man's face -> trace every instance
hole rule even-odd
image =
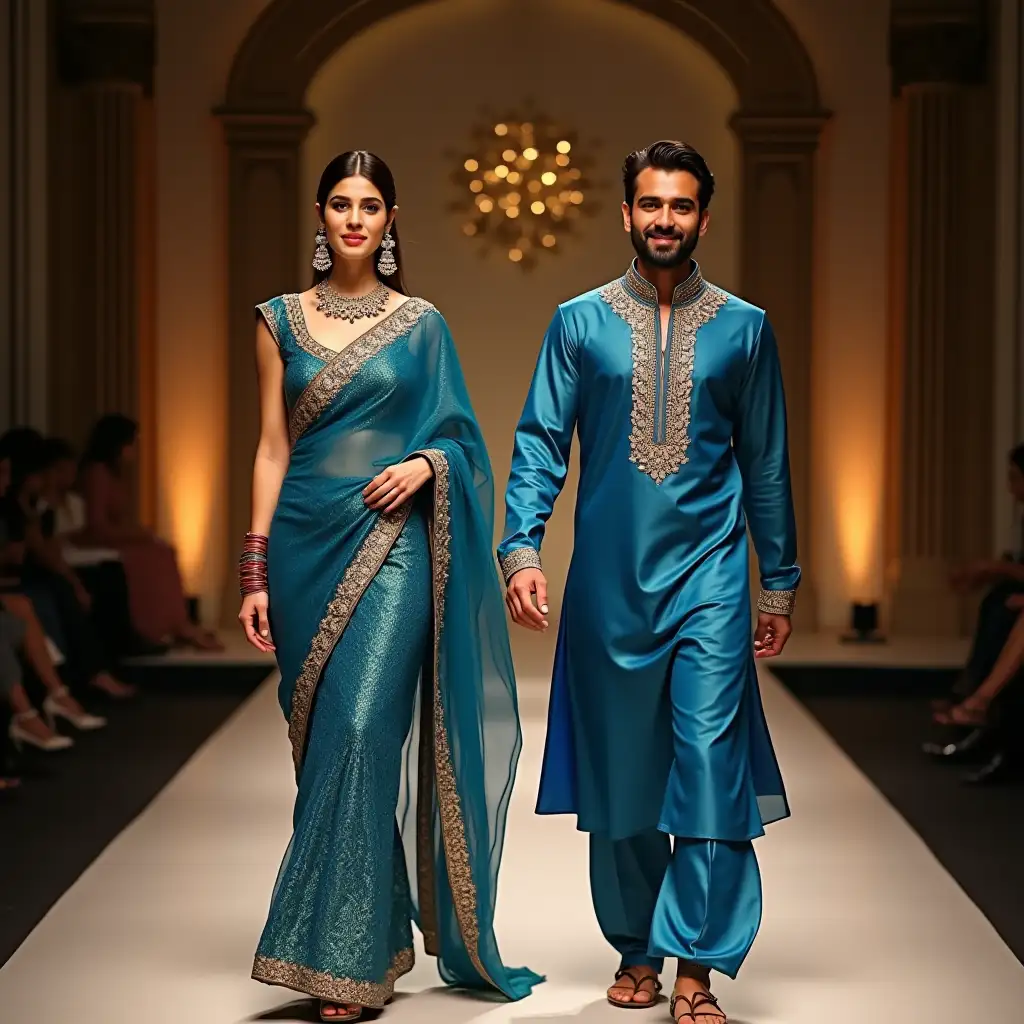
[[[1008,489],[1012,497],[1019,503],[1024,504],[1024,473],[1012,462],[1008,465],[1007,481]]]
[[[654,269],[673,269],[687,263],[708,226],[709,214],[707,210],[700,212],[698,198],[699,180],[689,172],[647,168],[638,175],[632,208],[623,203],[624,226],[642,263]]]

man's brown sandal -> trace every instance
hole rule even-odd
[[[674,994],[670,1001],[670,1012],[674,1020],[678,1024],[688,1018],[697,1024],[699,1018],[703,1018],[705,1022],[712,1021],[718,1024],[728,1024],[728,1020],[718,1003],[716,998],[709,992],[705,993],[697,992],[691,998],[681,994]],[[678,1015],[676,1013],[676,1008],[679,1003],[685,1003],[686,1011]],[[718,1013],[701,1012],[701,1007],[712,1006]]]
[[[655,1006],[659,1001],[659,995],[662,990],[662,985],[656,974],[642,974],[638,975],[631,973],[636,967],[627,967],[619,970],[615,975],[615,982],[620,982],[622,978],[627,978],[631,981],[633,986],[632,991],[634,998],[627,1002],[613,998],[609,991],[607,996],[608,1002],[617,1007],[625,1009],[648,1009]],[[636,993],[646,991],[640,987],[648,983],[652,985],[654,990],[650,992],[651,998],[648,1002],[638,1002],[634,1001]],[[626,986],[615,984],[612,988],[626,988]]]

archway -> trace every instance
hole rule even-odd
[[[814,157],[827,112],[822,110],[811,58],[790,25],[769,0],[615,0],[656,17],[693,39],[711,54],[733,81],[741,104],[730,121],[740,147],[740,289],[744,297],[769,309],[780,343],[790,410],[791,460],[806,580],[800,610],[806,621],[814,616],[813,576],[806,557],[810,549],[810,450]],[[250,460],[257,419],[257,396],[252,385],[252,307],[269,294],[299,288],[296,219],[299,201],[300,148],[314,118],[304,105],[307,87],[328,57],[365,28],[429,0],[354,0],[339,6],[338,0],[272,0],[250,29],[233,62],[223,105],[216,112],[224,125],[229,154],[229,427],[229,536],[240,536],[247,527],[250,486]],[[254,208],[262,211],[258,226],[250,214]]]

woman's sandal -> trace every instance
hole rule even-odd
[[[728,1019],[720,1007],[716,998],[710,993],[697,992],[691,998],[681,994],[674,994],[670,1001],[670,1012],[674,1021],[678,1024],[688,1018],[697,1024],[698,1017],[704,1018],[704,1022],[715,1022],[715,1024],[728,1024]],[[687,1008],[685,1013],[676,1015],[676,1007],[680,1002],[685,1003]],[[717,1010],[716,1014],[700,1012],[700,1007],[710,1006]]]
[[[363,1012],[363,1007],[359,1007],[356,1011],[345,1010],[346,1004],[333,1002],[329,1000],[320,1000],[320,1011],[319,1015],[322,1022],[333,1022],[333,1024],[337,1024],[337,1022],[351,1022],[358,1021],[362,1018]],[[328,1007],[335,1007],[339,1012],[333,1013],[329,1015],[325,1015],[324,1010]]]
[[[653,985],[653,990],[650,994],[652,998],[647,1002],[623,1001],[613,998],[609,992],[607,996],[608,1002],[614,1006],[625,1009],[648,1009],[656,1005],[659,1001],[659,995],[662,990],[662,985],[659,979],[654,974],[643,974],[638,976],[631,973],[632,968],[627,967],[619,970],[615,975],[615,983],[626,977],[633,983],[632,993],[634,995],[641,990],[641,986],[649,982]],[[613,985],[612,988],[624,988],[627,986]]]

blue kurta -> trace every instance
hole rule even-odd
[[[747,528],[752,534],[760,566],[762,611],[790,613],[799,579],[787,446],[785,403],[775,338],[764,311],[704,281],[698,268],[676,289],[664,354],[657,293],[633,265],[623,278],[560,305],[547,332],[518,429],[507,493],[505,534],[498,553],[506,579],[525,566],[539,566],[544,529],[565,479],[574,429],[580,443],[580,477],[575,517],[575,543],[561,612],[538,813],[576,813],[578,828],[616,840],[656,828],[679,837],[742,842],[763,834],[763,825],[789,815],[784,789],[763,713],[752,653]]]

